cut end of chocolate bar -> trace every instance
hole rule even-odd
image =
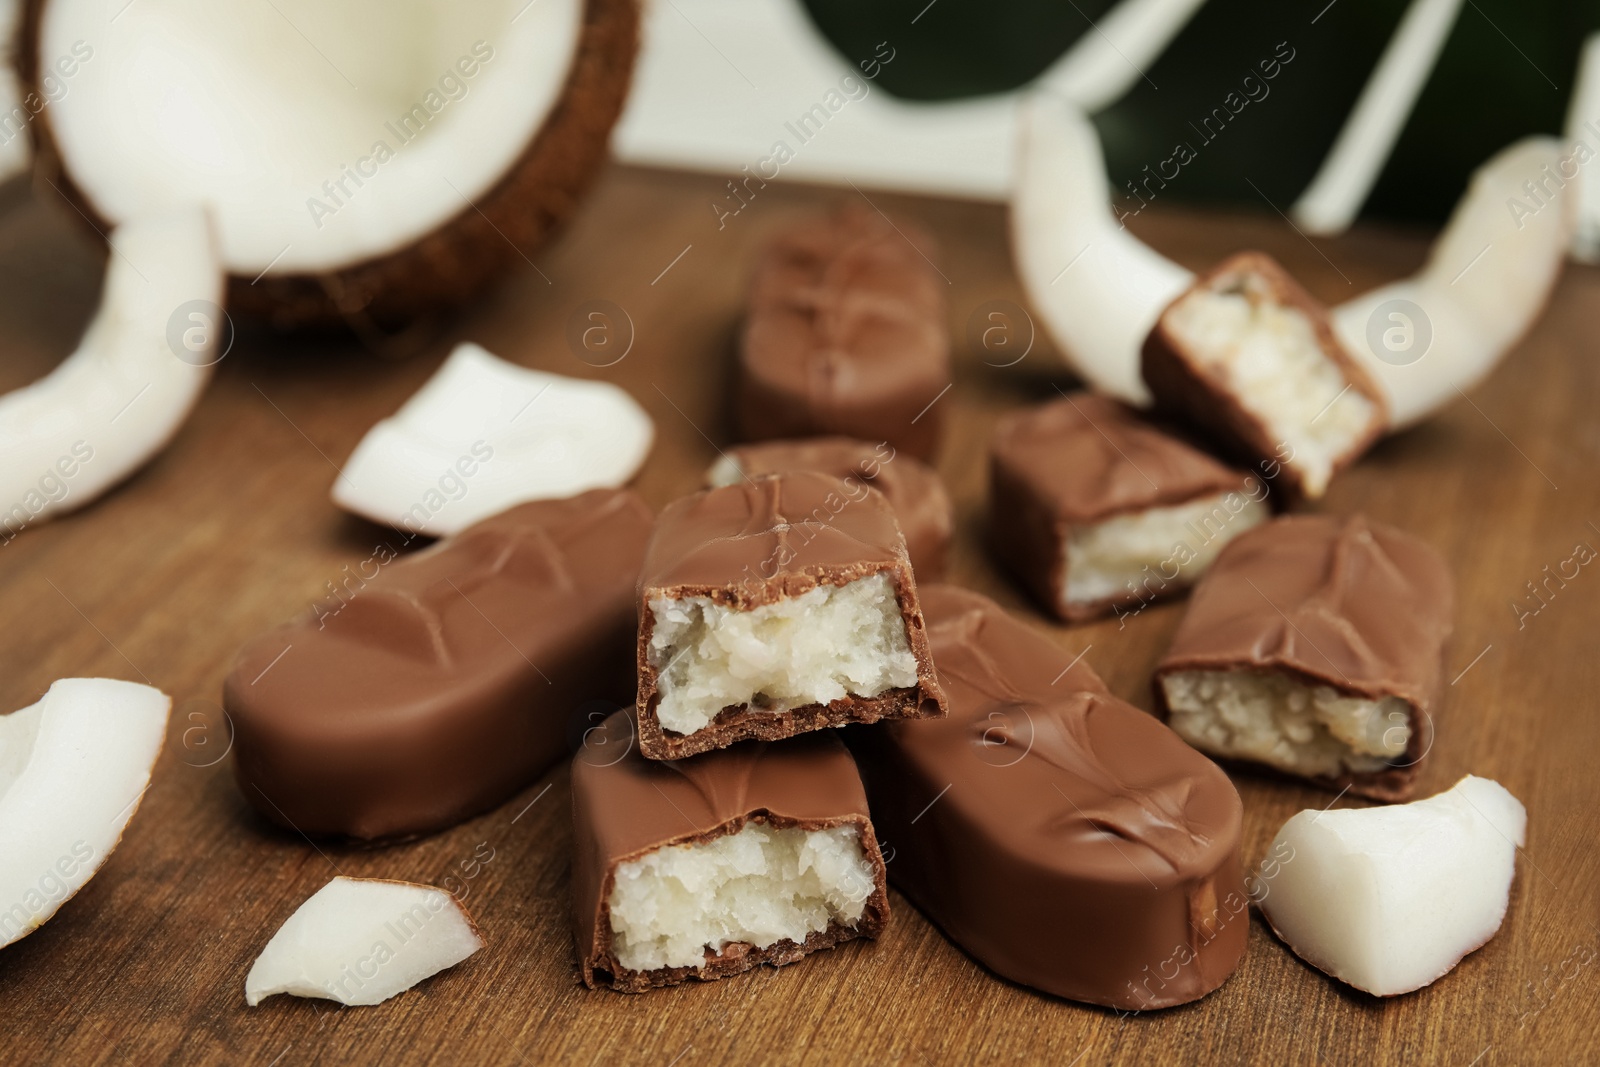
[[[1373,699],[1338,691],[1333,686],[1302,680],[1286,673],[1265,673],[1247,670],[1196,670],[1170,672],[1159,679],[1169,716],[1169,725],[1190,744],[1214,756],[1258,762],[1292,775],[1311,778],[1375,774],[1404,758],[1409,745],[1415,708],[1394,695]]]
[[[1450,631],[1453,594],[1448,570],[1439,555],[1419,539],[1358,516],[1286,516],[1245,534],[1226,548],[1197,589],[1170,648],[1155,671],[1156,696],[1174,730],[1193,746],[1217,758],[1261,765],[1337,789],[1385,800],[1407,799],[1433,740],[1432,704],[1439,687],[1443,644]]]
[[[834,733],[818,733],[772,745],[754,742],[672,762],[648,761],[633,745],[633,716],[620,712],[605,722],[603,743],[586,742],[574,761],[572,779],[575,853],[572,879],[574,931],[584,983],[634,993],[690,980],[716,980],[764,964],[779,966],[856,937],[876,937],[888,920],[886,873],[855,764]]]
[[[1384,429],[1386,414],[1380,392],[1365,371],[1343,350],[1333,333],[1326,309],[1305,292],[1281,266],[1263,253],[1247,252],[1228,258],[1165,309],[1144,347],[1143,374],[1160,407],[1179,413],[1216,436],[1234,452],[1246,456],[1271,478],[1281,468],[1289,485],[1307,498],[1321,497],[1335,472],[1353,461]]]
[[[641,750],[650,759],[677,759],[750,738],[773,740],[832,725],[943,714],[906,550],[891,507],[880,493],[819,472],[802,471],[756,478],[689,497],[664,510],[654,534],[641,581],[638,712]]]
[[[1122,404],[1094,394],[1080,393],[1003,418],[992,442],[990,540],[998,556],[1057,617],[1076,622],[1141,606],[1182,592],[1206,570],[1227,542],[1270,517],[1266,482],[1230,468],[1142,420]]]
[[[758,818],[702,842],[664,847],[617,866],[606,907],[611,929],[611,984],[623,989],[649,980],[648,972],[742,970],[762,962],[784,963],[822,945],[859,934],[881,872],[863,846],[860,825],[850,824],[814,829],[773,824]]]
[[[1148,508],[1073,528],[1066,540],[1061,593],[1067,617],[1077,619],[1103,614],[1110,605],[1153,600],[1188,587],[1208,568],[1231,538],[1271,517],[1265,498],[1255,499],[1236,491],[1210,495],[1179,505]]]
[[[830,705],[853,698],[877,698],[890,691],[912,689],[918,682],[917,662],[910,648],[904,619],[890,575],[882,572],[837,585],[821,584],[804,593],[744,610],[720,604],[711,597],[659,597],[648,602],[653,621],[649,652],[659,698],[654,708],[660,726],[676,735],[689,735],[705,729],[728,707],[744,707],[753,712],[783,712],[814,705]]]

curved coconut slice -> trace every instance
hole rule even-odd
[[[1561,143],[1553,138],[1533,136],[1505,148],[1478,169],[1433,248],[1427,263],[1420,273],[1361,295],[1332,309],[1334,328],[1344,346],[1378,382],[1388,402],[1392,430],[1416,423],[1483,379],[1537,318],[1558,278],[1572,230],[1571,208],[1556,169],[1562,157]]]
[[[88,503],[144,464],[173,437],[210,377],[223,324],[219,322],[222,279],[204,215],[193,209],[130,223],[114,232],[102,301],[77,350],[45,378],[0,397],[0,535],[8,539],[24,526]]]
[[[342,877],[336,877],[305,901],[277,931],[256,960],[246,979],[246,1001],[252,1007],[275,993],[332,1000],[348,1005],[376,1005],[463,961],[486,945],[467,910],[454,895],[435,887],[399,881]]]
[[[396,7],[392,0],[284,0],[239,6],[189,0],[109,7],[101,0],[27,0],[18,62],[24,86],[33,86],[63,55],[77,61],[70,90],[34,121],[39,166],[88,216],[118,224],[178,201],[210,205],[237,308],[270,312],[284,325],[345,315],[400,322],[459,302],[526,256],[567,215],[605,156],[607,135],[626,93],[637,34],[636,0],[416,0]]]
[[[1193,282],[1192,273],[1164,258],[1133,237],[1111,214],[1103,154],[1094,127],[1074,104],[1045,95],[1036,95],[1025,104],[1018,171],[1011,209],[1011,235],[1019,272],[1029,299],[1072,367],[1094,388],[1134,404],[1145,405],[1151,400],[1140,373],[1140,352],[1146,337],[1163,309]]]
[[[1565,131],[1566,138],[1575,146],[1573,160],[1578,166],[1573,197],[1576,209],[1576,227],[1571,246],[1572,257],[1584,263],[1600,263],[1600,167],[1588,165],[1600,147],[1600,32],[1586,39],[1581,53],[1577,79],[1568,107]]]
[[[1526,813],[1523,805],[1497,782],[1468,775],[1446,792],[1413,803],[1374,808],[1300,812],[1285,823],[1267,854],[1277,859],[1277,873],[1262,883],[1265,894],[1258,903],[1274,929],[1298,956],[1337,979],[1379,996],[1399,995],[1432,983],[1496,934],[1507,910],[1517,848],[1525,843]]]
[[[1386,47],[1322,165],[1289,213],[1304,229],[1317,234],[1334,234],[1346,230],[1367,198],[1443,48],[1461,6],[1461,0],[1413,0]]]
[[[90,880],[117,845],[145,790],[165,736],[171,698],[151,687],[115,679],[58,679],[39,702],[0,718],[0,909],[0,948],[37,929]]]
[[[501,360],[476,344],[460,344],[429,381],[392,416],[376,424],[359,443],[333,487],[332,498],[341,507],[378,522],[430,536],[450,535],[488,516],[527,501],[572,496],[590,489],[620,487],[631,479],[645,459],[653,442],[653,424],[640,405],[618,386],[537,371]]]

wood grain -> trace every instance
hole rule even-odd
[[[1386,1003],[1351,992],[1301,964],[1253,918],[1247,959],[1231,982],[1198,1005],[1126,1018],[1037,995],[989,976],[896,896],[888,934],[773,971],[632,998],[577,986],[566,916],[569,844],[567,770],[558,768],[501,810],[429,839],[376,851],[317,844],[269,828],[247,808],[232,780],[217,699],[233,651],[250,635],[305,608],[387,534],[339,513],[327,499],[335,471],[365,430],[423,383],[455,339],[471,339],[523,364],[622,383],[652,412],[660,440],[637,485],[654,507],[694,487],[726,434],[727,369],[750,255],[764,233],[842,194],[774,183],[721,229],[710,206],[725,179],[613,168],[558,244],[403,361],[333,338],[282,338],[244,330],[194,417],[159,460],[99,504],[0,546],[0,708],[23,707],[60,676],[101,675],[148,681],[175,696],[170,742],[125,841],[97,878],[44,929],[0,953],[3,1062],[449,1063],[1000,1062],[1456,1063],[1593,1062],[1600,1058],[1592,1017],[1600,936],[1597,791],[1600,575],[1585,568],[1520,625],[1515,605],[1580,542],[1600,545],[1595,469],[1600,457],[1600,368],[1593,337],[1600,273],[1570,269],[1542,323],[1491,381],[1424,426],[1386,442],[1336,484],[1322,508],[1362,511],[1427,537],[1452,563],[1460,601],[1436,743],[1421,784],[1430,793],[1470,771],[1499,779],[1528,805],[1531,823],[1507,920],[1498,937],[1432,988]],[[376,1009],[282,998],[246,1009],[242,982],[252,959],[283,919],[334,873],[462,883],[491,947],[463,965]],[[987,300],[1021,302],[998,207],[870,194],[878,207],[919,220],[939,238],[958,362],[940,467],[960,510],[952,577],[1047,625],[979,551],[986,436],[1000,413],[1069,383],[1042,336],[1022,363],[1000,369],[967,339],[968,318]],[[70,349],[93,306],[101,264],[57,204],[22,203],[0,218],[0,318],[6,339],[0,389],[29,382]],[[1277,218],[1152,212],[1139,228],[1150,242],[1193,268],[1248,246],[1278,255],[1317,295],[1333,300],[1415,268],[1427,250],[1425,236],[1367,229],[1313,246]],[[1148,674],[1184,608],[1156,606],[1127,623],[1048,629],[1072,652],[1083,650],[1116,692],[1148,708]],[[598,298],[625,308],[637,334],[627,358],[604,370],[584,365],[564,340],[573,309]],[[1284,818],[1329,796],[1284,782],[1242,777],[1247,863],[1258,859]],[[463,878],[481,844],[494,858]]]

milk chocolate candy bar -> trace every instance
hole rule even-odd
[[[949,344],[945,324],[945,284],[923,254],[933,254],[933,240],[911,224],[892,225],[876,212],[852,206],[824,218],[810,219],[780,234],[766,250],[754,274],[740,348],[735,422],[746,440],[841,434],[867,440],[887,440],[899,451],[930,459],[937,448],[942,411],[933,403],[951,382]]]
[[[966,952],[1004,978],[1059,996],[1120,1009],[1154,1009],[1196,1000],[1222,984],[1241,962],[1248,938],[1248,906],[1240,855],[1242,803],[1225,773],[1153,717],[1111,695],[1090,668],[977,593],[933,585],[926,592],[930,642],[951,709],[945,720],[888,723],[841,732],[858,759],[894,885]]]
[[[765,964],[779,966],[856,937],[876,937],[889,919],[884,866],[854,762],[834,734],[814,734],[777,744],[754,742],[669,763],[643,759],[633,744],[633,716],[620,711],[587,739],[574,761],[571,785],[574,811],[573,924],[582,978],[586,985],[637,993],[691,979],[715,980]]]
[[[1376,383],[1336,340],[1326,310],[1271,258],[1257,251],[1231,256],[1199,280],[1163,312],[1142,348],[1142,374],[1159,408],[1182,417],[1291,495],[1321,497],[1334,473],[1353,462],[1383,432],[1388,414]]]
[[[1156,696],[1174,730],[1198,748],[1217,757],[1262,765],[1333,788],[1388,801],[1407,799],[1433,739],[1432,709],[1439,690],[1443,647],[1452,627],[1452,583],[1446,564],[1433,549],[1412,535],[1358,516],[1286,516],[1241,536],[1226,548],[1194,592],[1187,611],[1155,674]]]
[[[882,492],[893,506],[907,545],[910,561],[919,580],[935,580],[943,574],[953,525],[953,507],[937,472],[912,456],[901,454],[886,441],[874,443],[841,437],[820,437],[731,447],[706,475],[711,486],[731,485],[745,477],[798,470],[815,470],[868,484]]]
[[[1232,469],[1141,420],[1120,403],[1091,393],[1079,393],[1002,418],[992,439],[989,538],[996,557],[1057,617],[1076,622],[1115,612],[1123,617],[1158,599],[1181,593],[1204,571],[1227,542],[1270,516],[1265,481]]]
[[[239,654],[225,683],[224,704],[234,726],[237,777],[244,796],[269,819],[304,834],[376,839],[401,837],[435,831],[499,805],[568,753],[568,721],[587,700],[628,701],[633,689],[634,585],[653,518],[647,506],[632,492],[604,489],[567,499],[524,504],[488,518],[423,551],[384,562],[376,574],[331,604],[251,640]]]
[[[887,498],[873,489],[818,472],[798,471],[750,479],[683,498],[663,509],[650,540],[640,580],[637,705],[640,749],[648,759],[677,759],[747,739],[774,740],[825,727],[895,717],[926,717],[944,714],[905,545]]]

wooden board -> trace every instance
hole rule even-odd
[[[1322,508],[1364,511],[1426,537],[1448,557],[1458,581],[1459,617],[1424,793],[1471,772],[1499,779],[1527,804],[1532,828],[1499,937],[1432,988],[1387,1003],[1353,993],[1301,964],[1253,918],[1247,960],[1222,990],[1187,1008],[1129,1017],[1046,998],[991,977],[897,896],[887,936],[737,979],[632,997],[578,987],[567,925],[568,771],[558,768],[502,809],[424,841],[372,851],[304,841],[255,818],[233,783],[217,697],[232,654],[249,635],[305,609],[390,534],[341,514],[327,499],[335,471],[367,428],[413,393],[458,338],[532,366],[622,383],[655,417],[660,439],[637,485],[655,507],[695,487],[726,433],[727,372],[749,256],[764,233],[849,193],[774,184],[719,229],[720,178],[612,169],[558,245],[403,361],[339,340],[242,334],[196,414],[164,456],[99,504],[0,546],[0,708],[28,705],[58,676],[102,675],[152,682],[176,699],[168,747],[123,844],[97,878],[44,929],[0,953],[1,1060],[13,1062],[444,1063],[1052,1062],[1451,1063],[1595,1062],[1600,1052],[1592,1021],[1600,911],[1599,715],[1600,575],[1585,568],[1539,603],[1528,591],[1584,544],[1599,545],[1600,365],[1594,341],[1600,273],[1570,269],[1545,320],[1493,380],[1423,427],[1386,442],[1336,484]],[[242,986],[250,962],[285,917],[336,872],[460,884],[491,945],[472,960],[382,1007],[353,1009],[284,997],[247,1009]],[[872,194],[877,206],[921,221],[939,237],[958,359],[941,468],[960,510],[953,577],[1044,623],[980,551],[987,434],[998,415],[1069,382],[1042,336],[1016,366],[968,341],[968,319],[992,299],[1022,303],[998,207]],[[101,264],[59,205],[24,202],[0,218],[0,389],[24,385],[70,349],[93,306]],[[1192,268],[1244,246],[1268,249],[1329,301],[1416,268],[1426,237],[1367,229],[1313,246],[1276,217],[1151,213],[1142,235]],[[1129,622],[1050,630],[1065,648],[1086,653],[1116,692],[1148,708],[1148,675],[1184,608],[1155,606]],[[565,339],[574,309],[601,298],[625,308],[636,333],[626,359],[602,370],[579,361]],[[1256,862],[1288,815],[1330,796],[1282,782],[1242,777],[1246,862]]]

